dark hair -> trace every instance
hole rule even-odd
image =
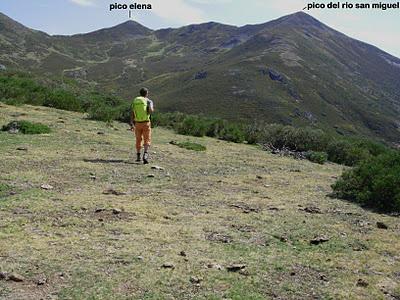
[[[141,88],[140,91],[140,95],[143,97],[147,96],[148,92],[148,89],[146,88]]]

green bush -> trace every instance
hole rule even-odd
[[[49,91],[47,94],[44,101],[43,101],[42,105],[59,109],[73,111],[83,111],[82,106],[82,104],[78,97],[73,94],[70,92],[64,90],[58,89],[59,90]]]
[[[241,126],[231,123],[226,123],[222,129],[219,136],[220,139],[237,143],[242,143],[245,139],[245,135],[244,131],[239,127]]]
[[[16,130],[24,134],[46,134],[51,132],[51,129],[46,125],[39,123],[34,123],[27,121],[13,121],[2,127],[2,131],[7,131]]]
[[[324,164],[327,160],[328,156],[326,152],[308,151],[305,154],[305,156],[309,161],[320,164]]]
[[[266,125],[261,136],[262,142],[271,144],[274,148],[281,149],[286,148],[292,151],[306,151],[310,150],[315,151],[322,151],[326,149],[326,146],[329,140],[329,138],[323,131],[318,129],[304,128],[296,128],[291,126],[287,126],[275,124],[270,125]]]
[[[384,145],[370,140],[363,139],[349,138],[343,138],[341,139],[333,139],[328,145],[326,151],[328,154],[328,160],[339,164],[343,164],[349,166],[354,166],[359,162],[386,152],[389,148]]]
[[[400,151],[389,151],[376,157],[372,157],[361,162],[351,170],[345,171],[342,175],[332,187],[334,191],[334,195],[339,198],[346,199],[358,203],[363,206],[373,208],[380,211],[393,212],[400,212]]]
[[[187,115],[184,119],[180,125],[178,126],[177,133],[185,135],[190,135],[198,137],[202,137],[206,135],[207,129],[206,122],[199,117],[197,116]]]

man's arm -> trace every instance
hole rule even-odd
[[[148,99],[148,113],[151,114],[154,112],[154,105],[152,100]]]
[[[135,114],[133,109],[132,108],[130,119],[130,123],[131,127],[133,127],[135,123],[134,119],[135,121]]]

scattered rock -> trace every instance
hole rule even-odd
[[[98,178],[94,175],[90,175],[90,179],[95,180]]]
[[[384,224],[386,223],[381,222],[377,222],[376,224],[377,228],[382,229],[388,229],[389,228],[388,225]]]
[[[95,213],[98,213],[106,211],[106,209],[104,208],[96,208],[95,211]]]
[[[104,191],[103,190],[103,194],[110,195],[116,195],[118,196],[122,195],[126,195],[126,193],[124,192],[117,191],[111,188],[109,189],[108,189]]]
[[[314,239],[310,240],[310,244],[313,245],[317,245],[321,244],[330,240],[327,236],[322,235],[322,236],[315,237]]]
[[[185,257],[187,256],[187,253],[184,251],[180,251],[179,255]]]
[[[198,80],[207,78],[208,74],[206,71],[199,71],[201,72],[197,72],[194,77],[195,80]]]
[[[164,168],[156,165],[154,166],[152,166],[151,169],[163,171],[161,170],[164,170]]]
[[[272,69],[269,69],[268,72],[268,74],[271,80],[278,81],[284,83],[286,82],[286,78],[282,75],[280,74],[276,71]]]
[[[26,147],[18,147],[17,150],[20,151],[28,151],[28,148]]]
[[[0,272],[0,280],[6,280],[8,278],[8,274],[5,272]]]
[[[232,238],[230,236],[215,232],[214,232],[205,237],[207,240],[212,241],[220,242],[225,243],[230,243],[232,242]]]
[[[255,207],[253,207],[245,203],[236,203],[238,204],[233,204],[229,206],[240,209],[245,213],[256,212],[256,213],[260,212],[260,209]]]
[[[52,190],[54,187],[48,184],[42,184],[41,187],[41,189],[48,190]]]
[[[155,175],[153,174],[149,174],[148,173],[147,178],[155,178]]]
[[[36,284],[40,286],[41,285],[43,285],[47,283],[47,278],[45,276],[41,276],[36,279]]]
[[[194,284],[200,284],[200,283],[202,280],[203,279],[195,276],[191,276],[190,278],[190,282]]]
[[[320,276],[320,280],[327,282],[329,281],[326,275],[322,274]]]
[[[241,269],[239,272],[240,275],[246,276],[250,276],[250,272],[249,271],[245,269]]]
[[[259,179],[263,179],[263,177],[259,175],[257,175],[256,178]]]
[[[308,213],[315,214],[320,214],[322,213],[320,209],[319,208],[314,206],[309,206],[311,207],[306,207],[303,209],[300,208],[299,210],[302,210]]]
[[[169,269],[173,269],[175,268],[174,264],[170,262],[167,262],[163,264],[162,267],[162,268]]]
[[[23,277],[20,275],[15,273],[11,273],[8,277],[9,282],[10,281],[19,282],[23,282],[25,280],[24,277]]]
[[[220,264],[210,263],[208,265],[207,263],[207,268],[211,268],[209,269],[213,268],[219,270],[223,270],[223,268]]]
[[[226,267],[226,268],[228,272],[237,272],[246,268],[246,265],[244,264],[233,264]]]
[[[122,210],[120,209],[114,208],[113,210],[112,208],[112,213],[115,215],[121,214],[122,212]]]
[[[104,135],[106,133],[104,132],[100,131],[96,133],[99,135]]]
[[[143,261],[144,260],[143,256],[137,256],[137,258],[138,260]]]
[[[365,280],[360,278],[359,280],[358,278],[357,285],[357,286],[364,287],[366,287],[370,284]]]

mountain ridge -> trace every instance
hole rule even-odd
[[[256,119],[299,126],[314,126],[344,134],[361,134],[398,142],[400,134],[400,88],[397,83],[400,76],[400,59],[378,48],[341,33],[303,12],[298,12],[262,24],[234,26],[211,22],[189,25],[178,28],[150,29],[134,21],[130,21],[84,34],[68,36],[43,36],[27,31],[23,34],[10,36],[10,31],[0,29],[0,45],[0,63],[8,67],[26,70],[42,76],[67,76],[87,85],[97,86],[106,91],[111,91],[129,99],[141,85],[148,85],[157,101],[157,107],[164,111],[179,110],[188,113],[202,113],[206,111],[212,116],[243,120]]]

